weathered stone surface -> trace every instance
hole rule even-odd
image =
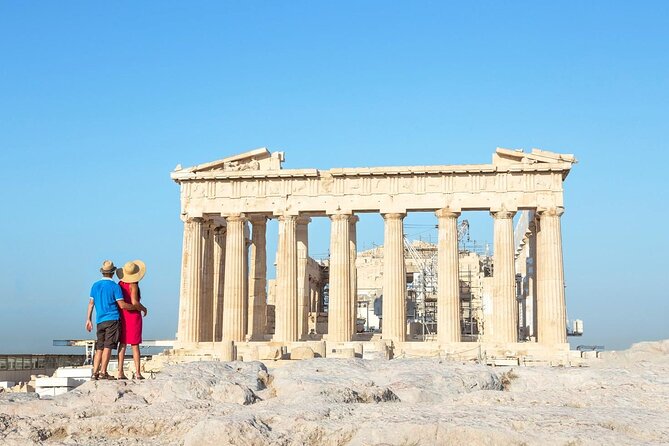
[[[542,444],[552,445],[575,444],[669,444],[669,388],[665,380],[669,372],[669,341],[642,344],[626,352],[611,353],[583,368],[497,368],[432,359],[400,359],[385,361],[315,359],[291,362],[268,372],[260,363],[195,362],[167,368],[154,380],[88,382],[69,394],[42,401],[29,394],[0,394],[0,444],[162,445],[228,444],[235,445],[428,445],[493,444],[497,445]]]
[[[258,351],[258,359],[262,361],[263,360],[277,360],[282,358],[282,352],[281,347],[268,345],[262,345],[257,347]]]
[[[348,359],[356,357],[355,350],[354,348],[338,348],[330,350],[326,354],[326,358],[340,358]]]
[[[314,351],[309,347],[295,347],[290,352],[290,360],[295,360],[314,359]]]

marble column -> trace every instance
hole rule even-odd
[[[249,326],[250,324],[249,320],[251,311],[250,308],[250,300],[249,287],[250,283],[249,279],[250,275],[249,273],[250,267],[249,267],[251,239],[251,233],[248,221],[245,221],[244,226],[244,288],[243,292],[244,312],[244,327],[245,339],[248,339]]]
[[[352,311],[351,300],[350,235],[350,214],[336,214],[330,216],[331,222],[330,256],[329,273],[328,337],[328,341],[341,342],[352,340],[353,328],[351,309]]]
[[[406,320],[406,272],[404,256],[403,229],[403,219],[406,214],[396,213],[388,213],[383,215],[385,224],[384,237],[383,290],[382,316],[383,320],[382,337],[396,342],[404,342],[406,338],[407,325]]]
[[[350,297],[352,309],[352,332],[354,336],[357,332],[357,270],[356,266],[357,252],[357,222],[359,221],[359,217],[353,214],[349,220],[349,245],[350,251],[349,255],[350,273],[350,284],[351,288]]]
[[[201,304],[199,310],[199,334],[198,341],[203,342],[213,342],[213,336],[214,314],[213,310],[214,306],[214,268],[215,223],[210,220],[205,222],[203,229],[203,238],[204,244],[202,256],[202,275]]]
[[[214,259],[213,280],[213,295],[214,299],[213,304],[213,330],[214,342],[222,341],[223,313],[224,286],[225,276],[225,242],[226,230],[225,226],[217,226],[214,232],[214,248],[213,255]]]
[[[296,235],[297,243],[297,278],[298,312],[298,335],[300,339],[307,339],[308,335],[309,327],[309,279],[307,270],[308,266],[308,225],[311,221],[311,218],[302,216],[297,219]]]
[[[249,331],[248,335],[251,340],[262,340],[263,336],[266,332],[266,305],[267,293],[266,289],[267,281],[266,234],[267,218],[264,216],[254,216],[250,218],[252,226],[252,231],[250,251],[249,255],[250,259],[249,264],[249,308],[250,312],[249,317]]]
[[[528,313],[528,320],[529,330],[528,335],[536,340],[537,332],[537,273],[537,231],[536,214],[533,213],[528,226],[530,233],[528,239],[528,246],[529,254],[527,259],[528,291],[528,301],[526,305]]]
[[[298,340],[298,323],[297,319],[298,313],[297,286],[297,251],[296,228],[297,217],[293,215],[284,215],[279,217],[279,231],[277,277],[277,290],[275,315],[276,324],[274,340],[280,342],[293,342]]]
[[[437,210],[438,224],[438,270],[437,275],[438,279],[437,296],[437,335],[439,343],[443,344],[461,341],[460,310],[459,264],[457,219],[460,213],[447,208]]]
[[[184,233],[182,255],[181,288],[179,309],[178,340],[180,344],[194,343],[198,341],[199,333],[202,278],[203,224],[203,218],[186,218],[184,225]]]
[[[537,256],[537,326],[538,342],[546,345],[563,344],[567,342],[566,331],[566,309],[564,287],[564,277],[562,247],[560,218],[565,210],[561,207],[538,211]]]
[[[514,244],[513,221],[514,211],[501,210],[490,213],[494,216],[494,240],[493,273],[492,320],[485,320],[485,339],[492,342],[518,342],[518,310],[516,297]]]
[[[223,312],[223,318],[222,341],[245,341],[245,330],[244,332],[246,314],[244,310],[245,306],[244,300],[245,280],[245,242],[244,231],[245,219],[242,214],[234,214],[227,217],[225,269]]]

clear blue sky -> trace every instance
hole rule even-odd
[[[145,322],[145,338],[171,338],[176,330],[182,229],[178,189],[168,176],[176,164],[193,165],[262,146],[286,152],[285,168],[477,163],[488,163],[496,146],[575,153],[579,161],[567,180],[563,234],[569,317],[583,318],[587,334],[574,342],[622,348],[635,341],[669,338],[667,277],[668,219],[669,2],[400,2],[376,1],[354,2],[56,2],[0,1],[0,162],[2,169],[0,236],[0,353],[61,351],[50,346],[52,338],[83,338],[88,292],[103,258],[121,262],[138,257],[146,261],[149,271],[141,286],[150,317]],[[383,243],[380,216],[366,216],[361,223],[360,244]],[[482,213],[472,218],[472,235],[479,240],[492,240],[488,216]],[[311,251],[327,252],[327,223],[313,223]],[[431,216],[411,216],[408,223],[429,223]]]

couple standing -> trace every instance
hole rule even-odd
[[[146,269],[144,262],[136,260],[127,263],[120,269],[116,268],[111,260],[105,260],[100,270],[103,277],[92,285],[87,315],[86,330],[92,332],[92,314],[94,308],[96,313],[97,339],[95,345],[95,353],[92,374],[92,379],[127,379],[124,373],[124,362],[126,346],[131,344],[137,379],[144,379],[140,371],[140,356],[139,345],[142,341],[142,315],[147,316],[147,308],[140,303],[141,295],[138,283],[145,275]],[[118,374],[116,378],[106,373],[111,354],[113,349],[118,349]],[[120,280],[118,284],[113,279],[114,271]]]

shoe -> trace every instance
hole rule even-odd
[[[122,375],[120,376],[119,376],[115,379],[120,380],[126,380],[128,379],[126,375]]]
[[[99,380],[99,373],[93,373],[91,379],[94,380]]]
[[[110,375],[106,372],[101,374],[100,373],[99,379],[104,380],[116,380],[116,378]]]
[[[135,379],[139,380],[143,380],[146,378],[141,375],[137,375],[136,374]]]

